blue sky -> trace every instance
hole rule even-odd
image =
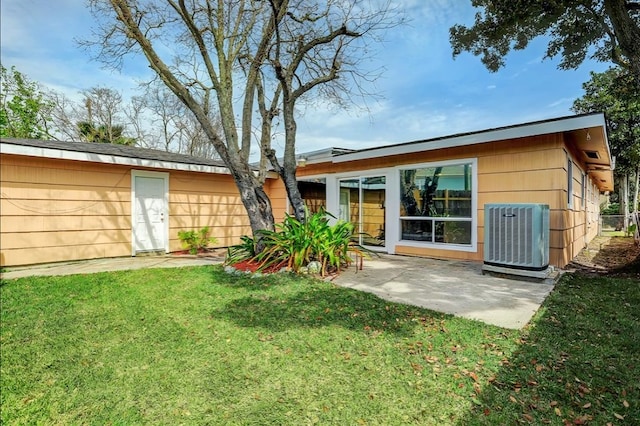
[[[311,151],[332,146],[348,148],[366,148],[492,128],[572,114],[570,108],[574,99],[583,95],[581,84],[589,79],[589,71],[603,72],[608,65],[590,61],[583,64],[578,70],[562,71],[557,69],[558,59],[542,61],[546,45],[545,40],[535,40],[526,50],[510,54],[505,68],[496,73],[488,72],[477,57],[465,53],[453,60],[447,30],[456,23],[471,24],[475,12],[469,0],[399,0],[411,18],[409,25],[390,30],[371,67],[385,66],[384,74],[375,82],[375,90],[384,98],[367,101],[366,109],[357,107],[347,111],[336,111],[334,107],[306,106],[299,120],[298,152]],[[101,64],[90,60],[90,55],[81,49],[74,40],[90,37],[93,20],[82,0],[1,0],[0,51],[2,65],[15,67],[30,78],[52,89],[75,97],[81,90],[96,86],[108,87],[121,91],[125,96],[133,92],[139,80],[148,77],[148,69],[143,62],[128,61],[121,74],[101,68]]]

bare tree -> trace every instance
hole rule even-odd
[[[50,96],[54,104],[52,119],[57,139],[91,142],[114,143],[132,145],[145,135],[139,120],[140,111],[133,103],[128,106],[120,93],[112,89],[103,87],[94,87],[81,91],[82,98],[81,102],[75,102],[63,94],[51,91]]]
[[[269,52],[268,60],[277,84],[272,100],[282,96],[281,106],[285,133],[285,143],[283,159],[281,166],[275,152],[266,141],[262,142],[264,152],[285,184],[296,218],[303,221],[305,213],[304,203],[298,188],[295,174],[296,168],[295,150],[297,127],[295,115],[296,104],[308,94],[315,91],[339,104],[348,98],[353,87],[362,93],[359,81],[374,79],[376,74],[362,74],[359,70],[360,61],[364,58],[364,54],[354,55],[352,51],[366,52],[369,46],[363,36],[377,29],[388,28],[398,23],[399,16],[391,11],[387,3],[383,9],[366,10],[362,8],[362,2],[327,1],[323,2],[300,0],[292,1],[268,0],[273,12],[274,42]],[[278,105],[272,101],[271,107],[267,109],[262,100],[258,99],[263,120],[268,122],[276,113]]]
[[[190,110],[171,92],[162,84],[155,82],[146,86],[144,94],[133,98],[132,103],[140,112],[136,115],[146,117],[146,126],[139,125],[149,148],[150,147],[206,158],[218,158],[217,152],[204,133],[200,124]],[[217,114],[210,114],[212,121],[221,132]],[[138,123],[139,119],[133,122]]]
[[[59,140],[76,141],[80,140],[77,123],[80,119],[78,108],[76,104],[65,95],[56,91],[50,90],[48,94],[53,103],[53,107],[51,115],[53,131],[52,136]]]
[[[96,37],[84,45],[98,48],[97,57],[105,63],[118,68],[127,54],[143,54],[155,74],[195,116],[205,134],[233,176],[248,214],[254,235],[261,229],[273,229],[274,221],[270,201],[264,189],[264,170],[257,177],[249,161],[252,144],[259,143],[261,156],[268,156],[282,177],[296,214],[303,210],[295,179],[295,104],[302,95],[312,92],[321,93],[317,88],[351,72],[348,58],[361,56],[361,46],[351,41],[369,37],[395,23],[392,11],[385,0],[357,0],[349,2],[338,0],[215,0],[174,0],[141,2],[130,0],[90,0],[91,9],[99,24]],[[272,132],[271,121],[280,111],[284,111],[286,148],[283,163],[280,168],[270,143]],[[211,113],[215,109],[222,127],[221,135]],[[340,85],[336,85],[333,93],[339,96]],[[257,105],[260,112],[258,118],[253,115]],[[259,137],[252,137],[256,128]],[[267,166],[263,158],[259,164]]]
[[[83,119],[78,122],[77,125],[81,139],[90,142],[114,143],[118,144],[135,145],[135,139],[125,135],[126,131],[123,102],[122,95],[115,90],[103,87],[95,87],[82,91],[84,109]]]

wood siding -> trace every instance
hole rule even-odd
[[[443,149],[342,163],[312,164],[298,171],[300,176],[316,176],[395,167],[407,164],[427,163],[458,159],[477,158],[478,199],[477,208],[477,250],[473,252],[403,245],[401,240],[396,246],[395,252],[399,254],[465,260],[482,261],[484,242],[484,205],[488,203],[540,203],[550,205],[550,263],[558,267],[565,267],[597,233],[597,224],[599,212],[599,192],[589,177],[585,174],[584,202],[582,195],[582,178],[585,167],[570,150],[562,133],[508,140],[456,148]],[[572,206],[569,208],[568,187],[568,155],[573,159]]]
[[[0,158],[0,184],[1,188],[0,211],[0,265],[5,266],[131,255],[131,181],[130,168],[122,166],[106,166],[89,163],[2,154]]]
[[[240,242],[240,237],[251,233],[248,217],[235,183],[230,175],[171,171],[169,181],[169,235],[170,251],[183,250],[177,233],[182,230],[198,230],[205,226],[210,227],[210,236],[217,238],[217,242],[210,247],[226,247]]]
[[[144,169],[127,166],[2,154],[0,158],[0,266],[11,266],[97,258],[128,256],[132,255],[131,186],[131,171]],[[169,247],[171,252],[183,249],[177,235],[180,230],[197,230],[205,226],[211,227],[211,235],[218,240],[214,247],[224,247],[239,243],[242,235],[251,234],[248,218],[231,175],[170,170],[169,175]],[[279,180],[269,179],[264,187],[271,193],[276,220],[282,220],[286,203],[283,188]]]

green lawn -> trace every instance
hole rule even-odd
[[[1,288],[0,381],[1,422],[8,424],[334,424],[338,425],[467,424],[561,423],[582,418],[592,424],[631,424],[640,422],[640,326],[639,322],[640,290],[636,280],[566,276],[527,330],[518,332],[385,301],[374,296],[301,277],[283,276],[254,279],[226,275],[219,266],[134,271],[77,276],[33,278],[5,281]]]

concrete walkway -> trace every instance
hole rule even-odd
[[[555,279],[539,282],[532,282],[502,278],[482,274],[480,263],[429,259],[424,258],[384,255],[365,260],[363,270],[357,270],[352,266],[332,280],[336,285],[369,292],[387,300],[414,305],[507,328],[519,329],[526,325],[554,286]],[[222,257],[160,256],[139,256],[60,263],[27,267],[7,268],[1,275],[5,280],[31,276],[84,274],[120,270],[208,265],[222,262]]]
[[[1,278],[6,279],[13,279],[31,276],[48,276],[82,274],[88,274],[100,272],[154,268],[165,268],[191,266],[208,265],[215,263],[221,263],[224,259],[217,257],[175,256],[139,256],[135,257],[127,257],[96,259],[70,262],[64,262],[21,267],[16,267],[8,268],[1,274]]]

